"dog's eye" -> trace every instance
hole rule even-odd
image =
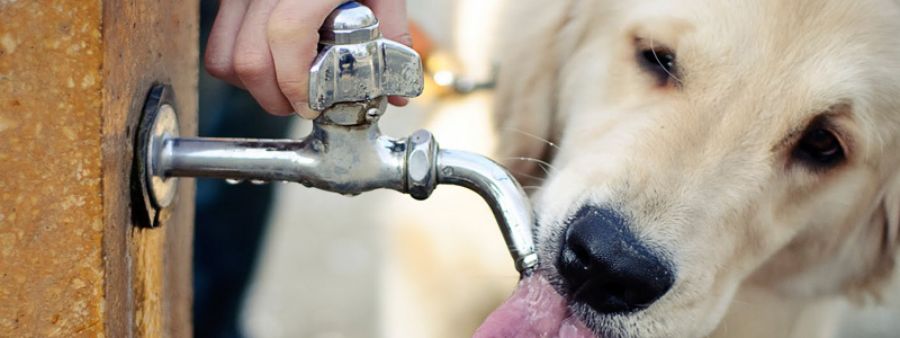
[[[837,136],[832,132],[821,126],[811,126],[804,134],[795,147],[793,153],[793,157],[810,167],[814,169],[827,169],[835,166],[843,161],[845,157],[844,150]]]
[[[638,60],[642,68],[650,73],[657,80],[658,84],[662,86],[668,84],[670,80],[674,79],[677,71],[676,66],[676,57],[675,53],[665,48],[645,48],[638,51]]]

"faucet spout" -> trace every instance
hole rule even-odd
[[[483,156],[462,151],[440,149],[430,132],[422,130],[405,139],[395,139],[381,134],[376,124],[366,124],[347,126],[324,123],[317,120],[310,135],[298,140],[244,139],[236,138],[190,138],[164,137],[155,141],[160,145],[150,155],[150,171],[154,177],[202,177],[227,179],[298,182],[306,186],[347,195],[355,195],[375,189],[390,189],[409,194],[418,199],[426,199],[439,183],[461,186],[477,192],[490,206],[518,271],[523,273],[537,265],[537,256],[532,235],[533,216],[527,196],[509,172],[497,163]]]
[[[463,151],[442,150],[438,153],[437,166],[437,178],[438,184],[447,184],[465,187],[478,193],[489,205],[499,226],[510,253],[514,260],[516,269],[522,274],[526,274],[537,265],[538,259],[533,238],[532,227],[534,223],[533,214],[527,196],[519,184],[505,168],[495,162],[483,156]]]

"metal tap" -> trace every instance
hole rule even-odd
[[[173,200],[177,177],[205,177],[240,180],[297,182],[306,186],[347,195],[354,195],[376,189],[386,188],[409,194],[416,199],[427,199],[438,184],[461,185],[476,192],[490,205],[518,271],[525,273],[538,263],[532,235],[533,215],[527,197],[518,183],[503,167],[486,157],[466,152],[441,149],[431,133],[422,129],[405,138],[395,139],[381,133],[377,124],[387,108],[387,96],[416,97],[423,90],[423,74],[421,60],[415,51],[401,44],[382,38],[375,15],[367,7],[352,1],[339,6],[328,18],[320,31],[319,53],[311,68],[309,87],[310,108],[322,112],[314,121],[311,133],[303,139],[287,140],[202,138],[180,138],[170,90],[164,86],[156,87],[148,98],[138,142],[143,162],[139,170],[150,206],[158,210],[167,207]]]

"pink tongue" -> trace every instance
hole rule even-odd
[[[490,315],[475,333],[473,338],[547,338],[551,337],[570,338],[582,338],[595,337],[591,331],[585,327],[583,323],[570,315],[565,299],[557,293],[549,283],[539,275],[535,274],[522,280],[510,298]]]

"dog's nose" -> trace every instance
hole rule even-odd
[[[612,209],[592,207],[582,207],[570,221],[563,242],[557,266],[573,299],[587,304],[598,312],[607,314],[631,312],[646,308],[666,293],[674,283],[674,271],[661,257],[642,244],[630,230],[625,219]]]

